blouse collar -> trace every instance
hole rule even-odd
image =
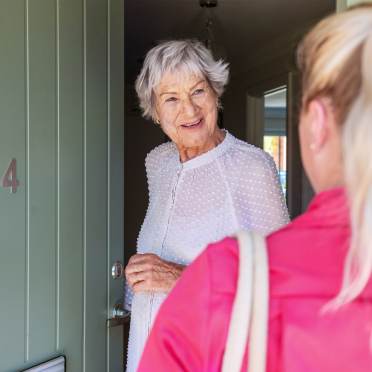
[[[179,154],[177,150],[177,160],[180,167],[185,170],[190,169],[196,168],[201,166],[212,162],[227,151],[232,145],[234,143],[235,137],[230,134],[227,130],[223,130],[225,133],[225,137],[222,142],[210,150],[192,159],[182,163],[179,158]]]

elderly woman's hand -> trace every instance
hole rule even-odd
[[[186,266],[163,260],[155,254],[137,254],[131,257],[125,269],[126,280],[134,292],[146,292],[150,291],[161,292],[169,292],[172,288]]]

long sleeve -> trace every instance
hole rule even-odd
[[[202,371],[206,354],[208,331],[208,316],[209,300],[210,288],[208,270],[208,260],[206,254],[202,254],[187,268],[174,289],[161,307],[144,351],[138,371],[142,372],[187,371]]]
[[[276,166],[271,156],[260,149],[240,141],[239,140],[234,151],[230,157],[226,157],[224,167],[232,195],[233,203],[239,225],[248,230],[254,230],[266,236],[289,222],[288,212],[282,190],[280,184]]]
[[[275,163],[271,156],[266,153],[261,166],[261,174],[257,174],[257,188],[255,197],[260,206],[256,213],[255,219],[259,225],[258,231],[266,235],[278,229],[289,222],[289,216],[284,197],[279,180],[278,173]]]
[[[124,308],[129,311],[131,311],[132,302],[134,293],[127,283],[125,283],[124,298]]]

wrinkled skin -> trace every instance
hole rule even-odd
[[[142,292],[169,292],[175,284],[177,280],[180,276],[185,266],[163,260],[158,256],[154,254],[136,254],[131,257],[125,270],[125,276],[129,285],[135,293]]]

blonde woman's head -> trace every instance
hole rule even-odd
[[[363,48],[372,31],[372,4],[363,4],[352,8],[344,12],[336,14],[326,18],[317,24],[304,38],[297,51],[297,63],[301,73],[302,89],[302,104],[305,109],[310,101],[317,96],[326,96],[330,98],[336,111],[337,121],[342,124],[360,90],[362,65],[361,60]]]
[[[301,150],[305,168],[314,187],[318,191],[339,185],[345,185],[349,199],[352,229],[351,244],[346,261],[342,288],[337,298],[332,302],[331,307],[336,308],[358,296],[370,278],[372,271],[372,164],[370,152],[372,145],[372,4],[363,4],[326,18],[317,24],[305,37],[298,49],[297,59],[302,81],[302,105],[300,127]]]

